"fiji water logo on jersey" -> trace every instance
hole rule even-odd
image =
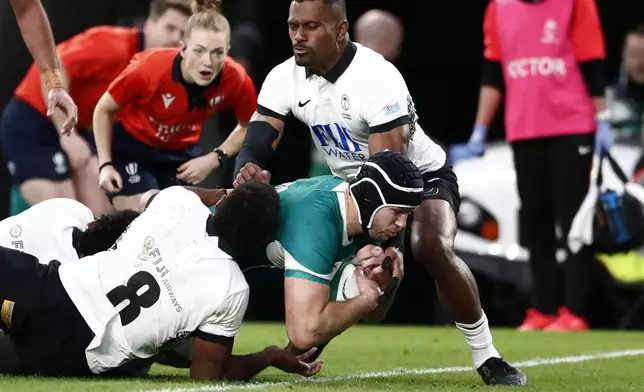
[[[565,77],[567,73],[565,60],[561,58],[541,57],[528,57],[510,61],[507,67],[507,71],[511,78],[516,79],[537,76],[558,76]]]
[[[197,124],[185,124],[167,125],[161,124],[156,120],[150,116],[149,121],[153,124],[157,126],[156,138],[162,141],[167,143],[174,135],[184,131],[197,131]]]
[[[328,156],[350,161],[366,161],[367,157],[366,153],[360,145],[352,138],[348,129],[337,123],[331,124],[320,124],[311,126],[312,133],[316,138],[322,150]]]

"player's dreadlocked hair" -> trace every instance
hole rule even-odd
[[[346,18],[346,4],[345,0],[321,0],[324,4],[333,7],[337,7],[339,11],[340,11],[342,16]],[[293,0],[294,2],[301,3],[307,1],[318,1],[316,0]]]
[[[190,4],[190,0],[154,0],[150,2],[149,15],[150,19],[157,19],[163,15],[169,10],[172,9],[177,11],[189,17],[192,13]]]
[[[222,0],[193,0],[191,5],[193,13],[187,22],[185,27],[184,34],[187,40],[194,28],[200,28],[210,30],[216,32],[225,32],[230,38],[230,25],[228,21],[221,12],[222,8]]]
[[[111,214],[105,215],[90,223],[84,232],[79,229],[75,228],[72,234],[73,245],[80,257],[90,256],[110,248],[125,231],[130,224],[141,214],[132,210],[123,210]]]
[[[280,206],[279,197],[273,186],[253,181],[240,185],[218,204],[213,215],[208,223],[208,232],[219,237],[219,247],[238,261],[248,254],[259,250],[268,244],[276,232],[280,215]]]

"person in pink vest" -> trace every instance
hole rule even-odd
[[[593,287],[592,270],[594,263],[592,250],[584,249],[564,263],[565,300],[561,304],[558,297],[559,268],[556,257],[558,242],[556,232],[557,223],[565,239],[574,217],[588,191],[593,154],[610,147],[612,140],[610,127],[605,114],[604,39],[594,0],[491,0],[486,11],[484,25],[484,69],[474,132],[466,144],[456,145],[450,151],[450,161],[483,156],[488,129],[504,95],[506,140],[512,147],[521,207],[519,213],[520,241],[529,251],[533,285],[534,307],[527,310],[527,315],[520,329],[557,331],[588,330],[588,323],[584,317],[589,296]]]

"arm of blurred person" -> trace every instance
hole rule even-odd
[[[606,83],[605,76],[605,64],[606,52],[604,38],[598,14],[596,5],[594,0],[576,0],[573,18],[572,29],[572,38],[575,49],[578,64],[589,92],[593,99],[597,113],[601,113],[606,109],[605,94]]]
[[[53,116],[53,121],[59,131],[66,134],[73,130],[77,122],[77,107],[67,92],[67,85],[61,69],[49,20],[39,0],[10,0],[13,9],[24,41],[36,64],[41,74],[41,79],[44,85],[44,94],[48,107],[47,116]]]
[[[59,69],[59,64],[50,23],[40,0],[9,0],[12,6],[25,43],[29,51],[33,57],[37,66],[41,73]]]
[[[505,87],[503,76],[501,52],[496,24],[496,15],[494,2],[490,2],[485,12],[483,28],[484,38],[483,68],[480,92],[476,117],[475,124],[482,127],[489,128],[497,112],[500,105]]]
[[[281,64],[272,69],[265,79],[257,99],[258,104],[255,112],[251,117],[244,140],[237,158],[234,173],[235,178],[234,183],[235,187],[242,183],[255,179],[269,180],[268,172],[260,169],[266,167],[283,134],[286,119],[292,112],[294,89],[294,82],[288,66]],[[245,167],[250,170],[240,171]]]

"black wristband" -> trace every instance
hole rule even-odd
[[[222,150],[218,148],[216,150],[215,148],[212,152],[216,153],[218,157],[220,167],[224,167],[227,162],[228,162],[229,158],[229,156]]]
[[[104,163],[99,166],[99,174],[103,168],[107,166],[112,166],[112,167],[114,166],[112,162],[110,161],[108,161]]]

